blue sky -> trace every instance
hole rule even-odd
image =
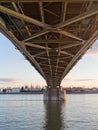
[[[45,81],[39,74],[31,65],[25,58],[14,46],[7,38],[0,33],[0,86],[1,88],[6,87],[19,87],[23,85],[28,85],[30,86],[31,84],[35,86],[38,85],[43,86],[47,85]],[[97,40],[94,44],[87,52],[82,58],[68,74],[63,80],[61,85],[65,87],[72,86],[78,86],[91,87],[98,86],[98,42]]]

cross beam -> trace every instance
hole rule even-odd
[[[0,5],[0,11],[7,14],[22,20],[24,20],[35,25],[39,26],[44,28],[50,26],[46,24],[39,21],[35,19],[22,14],[12,10]]]

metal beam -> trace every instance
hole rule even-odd
[[[53,29],[53,32],[59,33],[63,35],[67,36],[80,41],[83,41],[83,39],[78,38],[80,37],[75,36],[72,34],[64,30],[58,29],[55,31]]]
[[[50,67],[51,77],[52,75],[52,71],[50,59],[49,50],[47,42],[46,45],[46,51],[48,59],[48,60]]]
[[[70,56],[60,57],[60,60],[65,60],[69,58],[72,58],[74,56],[68,55]],[[65,63],[69,64],[68,63],[68,62],[65,61]]]
[[[74,55],[68,52],[64,51],[60,51],[60,53],[71,56],[73,57]],[[58,52],[58,49],[56,49],[56,52]]]
[[[18,36],[15,34],[15,30],[18,34],[20,32],[15,29],[11,31],[16,35],[14,36],[10,33],[10,41],[12,38],[12,40],[15,45],[26,57],[31,63],[46,80],[47,83],[52,85],[58,85],[64,77],[76,63],[81,57],[88,48],[92,45],[96,38],[98,34],[98,32],[87,41],[84,43],[83,39],[81,39],[81,36],[88,40],[88,37],[91,37],[92,32],[88,31],[90,32],[85,38],[85,34],[84,32],[94,15],[98,14],[98,8],[90,10],[90,8],[93,8],[93,3],[88,0],[84,1],[84,0],[31,0],[31,2],[38,2],[39,10],[39,16],[41,15],[42,22],[38,20],[31,17],[26,16],[24,13],[19,13],[17,9],[14,4],[13,5],[16,9],[16,11],[11,10],[12,5],[7,8],[7,6],[5,5],[0,7],[1,12],[5,13],[7,17],[8,16],[13,19],[14,17],[20,19],[21,25],[21,31],[24,31],[24,33],[27,31],[33,32],[31,33],[34,34],[29,37],[28,38],[24,36],[23,41],[18,41],[16,37]],[[48,23],[48,17],[45,17],[43,8],[50,13],[56,16],[53,20],[54,21],[58,20],[62,22],[61,23],[57,25],[49,25],[45,23],[45,19]],[[73,4],[69,4],[69,2],[73,2],[75,6],[76,4],[80,6],[84,5],[88,5],[87,11],[78,15],[80,13],[76,12],[73,12],[74,9],[70,10],[69,6],[73,6]],[[58,9],[61,13],[60,14],[56,14],[55,10],[55,6],[52,10],[51,2],[63,2],[61,3],[60,3],[60,7],[57,7]],[[29,0],[21,0],[15,2],[19,2],[15,5],[19,8],[18,4],[21,4],[22,9],[23,9],[22,5],[24,5],[21,1],[29,2]],[[27,26],[28,27],[30,27],[26,30],[22,25],[24,21],[24,24],[26,20]],[[30,52],[26,49],[26,45],[31,46],[30,49],[32,53],[30,55]],[[10,30],[14,28],[15,28],[15,26],[11,25],[7,26]],[[74,55],[72,54],[75,47],[77,50],[76,54],[74,51]],[[45,4],[45,6],[50,3],[49,7],[47,7],[42,6]],[[66,17],[66,13],[68,15],[67,19],[69,19],[65,21]],[[70,51],[67,52],[67,48],[71,48]],[[38,25],[33,29],[35,30],[32,30],[34,25]],[[80,25],[81,29],[80,31],[78,27]],[[6,34],[6,30],[8,31],[7,29],[3,32]],[[58,75],[60,75],[60,79],[58,79]],[[93,31],[97,29],[97,25],[96,27]],[[36,31],[39,33],[32,33]],[[44,49],[40,53],[41,50],[39,49]],[[35,43],[43,43],[41,44],[37,44]],[[35,47],[37,51],[35,53]],[[47,2],[45,3],[43,4],[42,2]],[[68,11],[66,10],[67,8],[68,6]],[[78,11],[82,10],[80,9],[80,7]],[[75,15],[77,17],[72,17]],[[66,29],[66,25],[67,27],[68,25],[67,30]],[[9,36],[7,32],[7,34],[8,38]],[[41,37],[39,37],[43,35],[45,36]],[[9,3],[9,5],[12,4],[12,3]],[[62,9],[61,10],[61,6],[62,4]],[[49,33],[49,32],[53,32],[54,33]],[[54,45],[50,45],[53,44],[54,42]],[[0,4],[3,5],[3,3]],[[10,23],[10,18],[9,21]],[[68,30],[69,32],[66,31]],[[66,36],[68,37],[63,37]],[[51,48],[48,47],[50,46]],[[46,78],[48,77],[49,79]]]
[[[25,26],[26,31],[27,30],[29,37],[31,34],[28,27],[22,19],[22,21]],[[19,12],[18,8],[15,2],[12,2],[13,7],[15,8],[16,12]],[[21,9],[22,10],[22,14],[24,14],[23,10]]]
[[[55,72],[57,72],[59,60],[60,55],[61,51],[61,50],[58,45],[58,49],[56,50],[58,50],[57,59]]]
[[[47,49],[43,46],[39,45],[27,42],[26,42],[22,44],[27,45],[28,45],[28,46],[37,48],[42,49]]]
[[[96,9],[88,10],[88,11],[81,14],[77,16],[67,20],[67,21],[61,23],[55,26],[55,28],[60,29],[58,28],[62,28],[69,25],[84,19],[94,15],[98,13],[98,8],[94,8]]]
[[[66,17],[67,8],[67,4],[68,4],[67,0],[64,2],[62,2],[62,7],[61,18],[61,22],[64,22]]]
[[[48,60],[48,57],[46,58],[47,57],[37,56],[38,59]],[[45,53],[46,53],[46,52],[45,51]]]
[[[65,51],[61,51],[62,54],[69,55],[73,57],[74,55],[70,53]]]
[[[44,66],[48,67],[46,66],[50,67],[50,66],[50,65],[41,63],[38,63],[43,66]],[[64,69],[66,67],[58,66],[58,68]],[[54,65],[51,65],[52,68],[53,67],[56,68],[56,66]]]
[[[36,54],[31,57],[36,57],[46,53],[46,51],[42,51],[42,52]]]
[[[39,31],[39,32],[24,40],[22,41],[25,42],[26,42],[35,38],[43,35],[48,33],[50,31],[46,30],[42,30],[44,31]]]
[[[61,51],[63,49],[71,48],[71,47],[83,45],[84,44],[82,44],[78,42],[78,43],[69,44],[62,46],[60,46]]]
[[[84,45],[72,59],[68,65],[67,66],[64,72],[63,71],[62,80],[64,78],[67,73],[68,73],[75,63],[77,63],[77,62],[81,57],[93,43],[97,40],[98,36],[98,29],[92,36]]]
[[[41,2],[39,2],[39,6],[41,15],[41,19],[43,23],[45,23],[44,14],[43,3]]]
[[[0,2],[19,2],[17,1],[22,2],[65,2],[65,0],[20,0],[22,1],[18,0],[0,0]],[[76,3],[74,2],[80,3],[85,1],[83,0],[68,0],[69,3]],[[96,2],[97,1],[98,1],[98,0],[94,0],[92,0]],[[85,0],[89,2],[91,0]]]
[[[45,11],[59,18],[59,15],[58,15],[52,11],[51,11],[48,9],[44,9]]]
[[[23,44],[21,44],[21,42],[17,40],[15,36],[4,27],[0,24],[0,30],[8,39],[12,41],[12,42],[21,52],[21,53],[25,54],[26,58],[27,56],[29,60],[32,64],[34,64],[35,67],[38,71],[43,77],[44,78],[46,79],[45,75],[42,69],[35,59],[34,58],[33,56],[32,58],[32,54],[31,56],[29,52],[28,52]]]
[[[27,16],[14,11],[5,7],[0,5],[0,11],[6,14],[10,15],[19,19],[24,20],[28,22],[36,25],[44,28],[48,27],[50,26],[37,20],[33,18]]]
[[[66,65],[68,62],[65,61],[65,58],[64,60],[60,58],[59,59],[59,63],[64,63]]]
[[[94,0],[90,1],[89,0],[89,4],[86,10],[90,10],[90,9],[92,5]]]
[[[58,40],[54,39],[47,40],[43,39],[39,40],[38,39],[34,40],[36,39],[33,40],[32,38],[32,42],[35,43],[46,43],[51,44],[58,43],[63,44],[61,43],[73,44],[71,43],[75,44],[73,43],[79,43],[79,41],[69,39],[71,40],[68,41],[67,39],[63,38],[61,39],[56,39]],[[25,41],[25,40],[24,39],[24,41]]]

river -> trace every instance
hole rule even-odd
[[[68,93],[66,102],[44,102],[43,99],[43,95],[39,94],[41,95],[34,94],[36,95],[29,94],[25,94],[13,95],[8,94],[10,95],[0,95],[0,130],[98,130],[98,94],[69,94]]]

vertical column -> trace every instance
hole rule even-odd
[[[65,101],[66,99],[66,91],[60,88],[54,88],[50,87],[52,88],[47,88],[44,92],[44,100],[57,101]]]

